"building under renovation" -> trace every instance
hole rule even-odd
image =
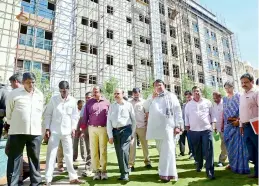
[[[0,8],[0,83],[7,83],[9,78],[14,72],[38,70],[42,73],[42,80],[49,79],[53,93],[57,92],[58,82],[65,79],[70,82],[73,94],[76,98],[80,98],[95,85],[101,86],[109,78],[114,77],[119,81],[119,85],[126,93],[131,94],[132,87],[139,87],[143,90],[149,86],[150,79],[159,78],[165,81],[167,89],[179,95],[182,93],[182,80],[185,75],[201,87],[205,85],[211,86],[215,89],[221,88],[226,80],[231,80],[237,82],[236,64],[238,60],[233,33],[217,20],[216,16],[193,0],[1,0]]]

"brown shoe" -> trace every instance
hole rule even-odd
[[[70,183],[71,184],[84,184],[86,182],[81,181],[78,179],[73,179],[75,180],[71,180]]]
[[[248,178],[258,178],[258,176],[251,174],[253,175],[248,175]]]
[[[224,168],[227,170],[231,170],[231,166],[229,165],[228,165]]]

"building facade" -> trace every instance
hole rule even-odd
[[[182,78],[187,75],[196,84],[202,87],[209,86],[215,89],[222,87],[225,81],[230,80],[238,84],[237,59],[232,32],[217,21],[216,16],[194,1],[190,0],[161,0],[157,1],[149,0],[62,0],[57,1],[39,0],[23,0],[18,4],[13,0],[5,0],[0,3],[5,16],[0,17],[0,25],[9,25],[8,27],[2,26],[0,30],[4,34],[0,39],[1,45],[0,56],[2,60],[0,69],[1,83],[6,83],[10,75],[15,71],[25,71],[38,70],[43,73],[43,78],[50,79],[52,91],[56,94],[59,80],[68,80],[71,84],[73,96],[80,98],[95,85],[103,86],[104,82],[113,77],[119,81],[119,85],[129,96],[133,87],[139,87],[143,90],[150,86],[150,79],[160,78],[165,81],[167,89],[174,92],[180,97],[182,91]],[[18,21],[16,17],[21,9],[30,21]]]

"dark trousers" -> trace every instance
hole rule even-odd
[[[2,118],[0,118],[0,139],[1,139],[3,131],[4,126],[4,122]]]
[[[91,158],[90,145],[89,136],[89,132],[88,127],[85,129],[84,138],[86,150],[86,168],[89,167],[87,168],[91,167]]]
[[[197,163],[196,165],[198,170],[202,169],[203,165],[203,157],[205,157],[206,163],[206,172],[208,177],[213,176],[214,176],[214,157],[213,142],[213,138],[212,131],[210,130],[206,130],[204,131],[189,131],[189,133],[194,149],[194,153],[195,159]]]
[[[36,186],[40,185],[41,181],[40,166],[39,158],[40,152],[40,147],[42,138],[41,136],[27,135],[10,135],[9,142],[9,152],[8,157],[7,172],[7,176],[8,186],[17,186],[18,184],[22,163],[21,159],[22,157],[24,147],[26,144],[26,148],[29,162],[30,172],[30,176],[31,186]]]
[[[254,165],[255,175],[258,176],[258,135],[255,134],[253,130],[251,125],[249,124],[245,125],[244,126],[244,138],[248,151],[249,155],[254,163]]]
[[[129,151],[131,138],[132,132],[131,124],[121,129],[113,129],[114,146],[115,146],[116,153],[119,167],[121,175],[121,177],[124,177],[128,175],[129,171],[128,165],[129,159]]]
[[[191,141],[188,133],[185,129],[184,131],[180,136],[179,142],[179,146],[180,152],[182,155],[185,154],[185,147],[186,139],[187,137],[188,146],[189,150],[190,151],[188,152],[193,154],[193,151]]]

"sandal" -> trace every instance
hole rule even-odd
[[[71,184],[84,184],[86,182],[81,181],[78,179],[73,179],[75,180],[71,180],[70,183]]]

